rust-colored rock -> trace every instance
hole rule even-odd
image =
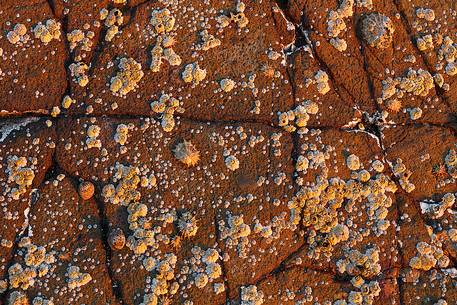
[[[66,304],[293,305],[317,304],[338,305],[457,304],[457,231],[457,191],[456,86],[457,69],[456,8],[452,1],[386,0],[205,1],[83,0],[5,0],[0,3],[0,264],[0,304]]]

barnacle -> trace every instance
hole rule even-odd
[[[228,168],[233,171],[237,170],[239,167],[239,161],[235,156],[231,155],[225,158],[225,163],[227,167]]]
[[[76,100],[71,98],[71,97],[67,95],[63,98],[62,103],[62,107],[66,109],[70,108],[70,106],[75,103],[76,103]]]
[[[394,27],[392,22],[389,17],[386,16],[379,13],[370,13],[363,16],[360,22],[359,27],[359,31],[362,38],[369,46],[381,49],[384,49],[390,46],[394,32]]]
[[[110,231],[108,237],[108,242],[111,248],[117,250],[121,250],[125,246],[126,240],[124,233],[121,228],[117,228],[115,229]]]
[[[358,157],[356,155],[352,154],[347,157],[346,162],[347,166],[349,169],[354,171],[359,169],[360,167],[360,161]]]
[[[392,99],[387,101],[386,100],[386,105],[388,109],[392,112],[396,113],[400,111],[402,108],[402,104],[401,100],[397,99]]]
[[[408,109],[406,110],[409,112],[411,120],[415,120],[419,119],[422,115],[422,109],[417,107]]]
[[[176,158],[183,163],[188,166],[194,166],[199,162],[200,158],[200,153],[196,147],[189,141],[184,140],[184,141],[177,144],[173,151]]]
[[[221,89],[225,92],[229,92],[232,91],[235,86],[235,82],[233,80],[229,79],[224,79],[220,81],[220,85]]]
[[[197,224],[197,220],[189,212],[185,212],[178,220],[178,226],[179,230],[183,237],[188,238],[196,235],[198,228]]]

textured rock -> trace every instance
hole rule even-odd
[[[94,200],[86,201],[79,199],[74,183],[70,177],[60,178],[46,180],[36,193],[38,198],[31,208],[31,219],[22,238],[29,238],[31,244],[37,247],[45,247],[46,253],[54,256],[54,262],[48,264],[49,271],[42,276],[38,275],[35,279],[36,283],[26,291],[31,301],[39,294],[47,299],[53,299],[54,303],[73,302],[91,304],[119,304],[113,292],[113,284],[109,276],[106,263],[107,259],[103,238],[103,229],[100,222],[97,204]],[[89,282],[76,289],[70,287],[68,271],[71,265],[80,268],[80,272],[89,274],[91,278]],[[27,254],[32,251],[25,246],[21,247],[20,241],[14,262],[26,267],[27,263]]]
[[[66,53],[63,32],[59,40],[53,40],[46,45],[34,37],[32,29],[40,22],[55,18],[47,1],[4,1],[1,6],[1,30],[2,34],[0,38],[1,56],[1,76],[2,90],[0,90],[0,115],[19,114],[30,112],[43,113],[49,113],[52,107],[60,104],[62,96],[67,86],[65,68]],[[8,41],[7,35],[18,22],[26,25],[28,38],[22,42],[13,44]]]
[[[52,156],[54,149],[56,136],[54,127],[49,128],[44,124],[44,120],[34,119],[27,119],[25,120],[4,120],[0,130],[1,136],[0,140],[1,162],[0,180],[2,181],[2,223],[0,227],[2,245],[0,248],[0,253],[2,262],[1,271],[2,277],[6,273],[10,258],[13,253],[16,238],[25,230],[29,222],[31,205],[36,199],[36,194],[34,190],[41,184],[47,172],[52,166]],[[10,176],[8,169],[8,161],[14,156],[27,158],[27,164],[25,167],[33,170],[34,176],[32,184],[24,187],[24,192],[17,198],[12,198],[12,189],[18,189],[18,184],[14,181],[9,180]]]
[[[349,304],[455,304],[457,245],[456,208],[457,150],[455,135],[457,45],[454,40],[456,10],[451,1],[354,0],[348,1],[239,1],[49,0],[17,1],[5,0],[0,6],[0,207],[0,304],[195,304],[294,304],[344,305]]]

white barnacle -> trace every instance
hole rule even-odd
[[[225,158],[225,163],[228,169],[231,169],[229,170],[234,171],[238,169],[239,167],[239,161],[235,156],[231,155],[230,155]]]

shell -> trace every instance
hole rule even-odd
[[[80,184],[78,190],[80,196],[83,200],[87,200],[93,197],[95,190],[94,184],[88,181],[85,181]]]
[[[114,229],[115,230],[110,231],[108,238],[108,242],[110,246],[113,250],[120,250],[124,247],[126,242],[126,238],[122,229],[118,228]]]

